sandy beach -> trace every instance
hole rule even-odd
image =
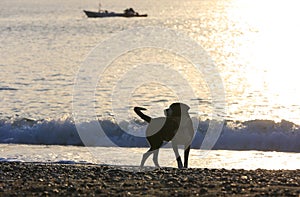
[[[246,196],[300,196],[300,170],[263,170],[259,169],[250,171],[244,170],[208,169],[195,168],[185,169],[164,168],[146,171],[136,171],[124,170],[125,167],[81,164],[30,163],[14,162],[0,162],[0,195],[3,196],[53,196],[57,195],[64,196],[135,196],[143,195],[156,196],[230,196],[234,194]]]

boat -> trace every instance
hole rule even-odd
[[[149,15],[145,14],[139,14],[139,13],[134,11],[132,8],[127,8],[129,9],[125,9],[123,13],[110,12],[106,10],[99,10],[98,12],[83,10],[87,17],[92,18],[96,18],[101,17],[99,18],[106,17],[146,17]]]

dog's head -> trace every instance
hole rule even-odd
[[[176,117],[180,117],[181,115],[188,114],[188,110],[191,108],[189,106],[183,103],[174,103],[172,104],[171,104],[169,108],[164,110],[164,112],[167,117],[172,116]]]

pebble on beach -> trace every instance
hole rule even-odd
[[[195,196],[205,196],[226,195],[230,196],[234,194],[252,196],[262,195],[273,196],[294,196],[298,197],[300,194],[300,170],[264,170],[260,169],[247,171],[247,170],[206,169],[206,168],[183,169],[165,168],[140,171],[130,171],[116,166],[92,165],[41,163],[3,162],[0,165],[0,196],[38,195],[39,196],[43,195],[48,196],[61,195],[108,196],[106,195],[121,196],[153,195],[158,196],[180,196],[184,195]]]

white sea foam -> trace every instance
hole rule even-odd
[[[254,121],[236,122],[227,121],[219,138],[213,149],[226,150],[254,150],[273,151],[296,152],[300,152],[300,130],[298,125],[283,120],[278,123],[268,120],[252,120]],[[71,118],[67,118],[56,120],[34,120],[22,118],[11,120],[0,120],[0,143],[52,145],[75,145],[84,146],[77,132],[75,124]],[[125,147],[148,147],[144,132],[147,125],[138,123],[133,120],[122,123],[122,128],[128,128],[128,131],[123,131],[115,122],[108,120],[98,120],[104,132],[96,136],[88,136],[93,140],[88,146],[97,146],[108,147],[112,146]],[[208,120],[200,121],[195,138],[192,144],[192,148],[199,149],[204,138],[209,122]],[[82,124],[88,131],[89,125],[94,122],[83,122]]]

